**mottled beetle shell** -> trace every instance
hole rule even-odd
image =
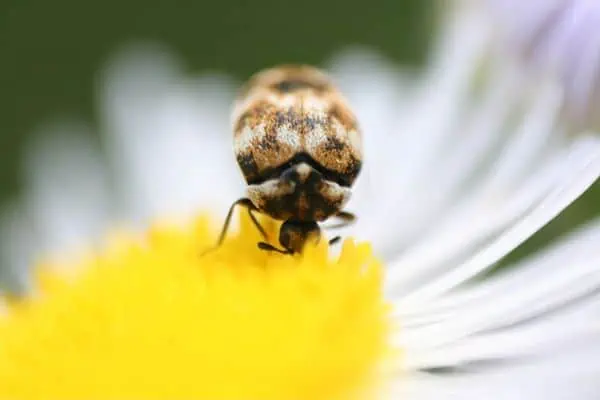
[[[322,221],[341,210],[350,197],[350,188],[360,172],[362,159],[361,137],[357,122],[346,101],[327,76],[318,70],[308,66],[282,66],[261,72],[253,76],[242,90],[235,104],[233,113],[234,149],[236,158],[248,185],[248,197],[259,210],[281,220]]]

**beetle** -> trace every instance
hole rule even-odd
[[[232,118],[235,157],[247,184],[247,197],[240,198],[231,205],[217,243],[217,247],[223,242],[235,207],[241,206],[247,209],[251,219],[266,241],[257,243],[260,249],[287,254],[299,253],[310,237],[320,238],[321,232],[318,224],[333,216],[342,220],[338,227],[352,223],[355,219],[354,215],[343,210],[351,195],[351,188],[359,174],[362,164],[362,150],[361,135],[357,121],[347,102],[328,76],[317,68],[305,65],[284,65],[264,70],[252,76],[240,92],[235,102]],[[280,228],[279,243],[283,249],[278,248],[266,242],[267,236],[254,213],[263,213],[277,220],[284,221]],[[331,245],[341,238],[337,236],[330,240]]]

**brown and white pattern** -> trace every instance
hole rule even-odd
[[[283,165],[299,154],[304,154],[311,158],[338,183],[344,186],[351,186],[361,169],[362,150],[360,134],[356,119],[346,101],[327,76],[316,68],[305,66],[281,66],[260,72],[252,77],[241,91],[233,110],[234,152],[247,182],[251,184],[269,177],[272,171]]]

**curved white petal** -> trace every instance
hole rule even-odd
[[[585,154],[588,150],[586,143],[580,143],[564,150],[537,168],[529,179],[521,183],[514,189],[489,186],[460,201],[424,236],[397,258],[390,266],[388,274],[390,293],[402,294],[409,291],[426,281],[447,271],[450,263],[455,264],[459,263],[479,249],[488,244],[492,239],[515,223],[524,216],[550,192],[579,154]]]
[[[591,346],[597,344],[600,331],[600,273],[596,262],[600,256],[600,248],[597,244],[600,236],[600,219],[544,252],[524,261],[514,269],[456,293],[420,307],[396,308],[396,314],[403,326],[394,340],[406,350],[406,361],[408,368],[437,368],[451,366],[457,367],[484,362],[506,362],[508,358],[519,359],[540,357],[587,344]]]
[[[600,221],[596,220],[557,243],[542,251],[536,253],[529,258],[485,280],[459,288],[452,292],[447,293],[444,297],[418,307],[396,310],[398,316],[407,325],[419,325],[425,323],[438,321],[442,318],[451,317],[455,311],[468,310],[479,306],[487,299],[507,294],[527,293],[531,291],[531,283],[535,282],[541,286],[549,279],[555,279],[559,277],[577,276],[594,270],[594,262],[600,255]],[[578,271],[571,266],[578,266]],[[552,296],[548,301],[554,301]]]
[[[472,78],[479,66],[479,61],[485,52],[487,37],[481,34],[482,25],[455,21],[447,26],[440,36],[442,39],[432,55],[433,63],[415,87],[411,87],[412,102],[402,112],[394,112],[398,121],[384,132],[366,132],[364,136],[373,135],[373,143],[366,142],[366,166],[354,190],[361,201],[357,210],[359,217],[357,225],[350,231],[359,237],[372,240],[377,250],[402,247],[403,242],[411,238],[415,231],[423,228],[427,219],[436,218],[431,205],[420,206],[430,194],[440,168],[439,157],[448,155],[447,146],[456,142],[452,128],[461,122],[464,111],[468,109]]]
[[[417,303],[438,296],[483,272],[546,224],[584,192],[600,175],[600,139],[592,135],[578,139],[570,158],[570,165],[565,174],[556,183],[554,189],[549,193],[526,215],[471,257],[461,264],[413,291],[401,297],[398,304],[406,304]],[[392,273],[398,266],[390,265],[390,276],[387,282],[392,288],[397,282]]]

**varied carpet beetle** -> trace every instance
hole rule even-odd
[[[247,197],[239,199],[231,206],[217,245],[223,242],[235,205],[246,206],[253,221],[266,240],[266,235],[252,212],[260,212],[285,222],[281,225],[279,240],[282,250],[265,242],[257,243],[261,249],[290,254],[300,252],[309,237],[321,235],[318,223],[332,217],[340,218],[343,226],[355,220],[354,215],[342,210],[351,196],[351,187],[359,174],[362,162],[362,149],[360,131],[355,117],[342,95],[334,86],[329,77],[319,70],[309,66],[286,65],[265,70],[254,75],[243,88],[236,100],[232,116],[234,140],[234,153],[247,184]],[[329,242],[337,241],[338,236]]]

